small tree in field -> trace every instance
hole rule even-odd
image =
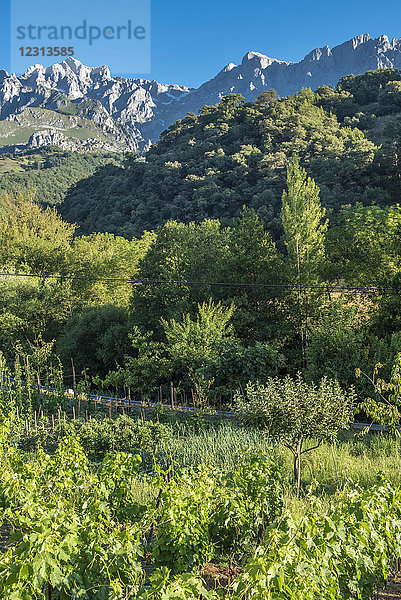
[[[354,414],[355,395],[352,389],[347,395],[343,392],[337,381],[323,378],[318,386],[314,384],[308,385],[299,374],[295,380],[289,376],[283,379],[269,378],[265,384],[247,384],[244,395],[237,394],[236,401],[237,413],[241,421],[245,424],[266,430],[271,437],[279,439],[292,452],[294,459],[294,477],[299,495],[301,476],[301,456],[319,446],[324,442],[333,442],[340,429],[348,426]],[[316,445],[311,448],[304,449],[304,443],[308,440],[316,440]]]

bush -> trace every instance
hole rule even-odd
[[[220,477],[218,485],[218,490],[215,500],[215,510],[210,520],[209,533],[215,551],[227,554],[244,551],[250,548],[255,541],[260,541],[264,536],[265,530],[282,512],[283,505],[282,498],[283,490],[281,473],[276,465],[265,459],[255,456],[249,461],[244,462],[236,470]]]
[[[244,573],[237,579],[232,600],[299,600],[371,598],[376,590],[385,587],[394,558],[401,554],[401,503],[400,490],[382,479],[370,490],[364,491],[351,487],[341,492],[327,504],[327,499],[314,498],[301,520],[295,520],[288,516],[282,519],[266,547],[260,549],[245,567]]]
[[[268,459],[255,456],[245,461],[233,472],[216,476],[207,467],[189,471],[175,478],[162,492],[160,521],[153,550],[153,555],[157,566],[165,565],[176,573],[187,571],[219,555],[230,555],[235,552],[243,554],[251,550],[252,546],[262,538],[266,529],[278,517],[282,510],[282,479],[279,469]]]
[[[128,417],[120,417],[115,420],[98,421],[92,420],[82,425],[79,431],[79,435],[81,443],[87,454],[100,458],[111,452],[151,452],[160,440],[166,438],[169,434],[169,428],[165,425],[148,421],[143,423]]]
[[[34,431],[27,437],[24,430],[24,423],[20,421],[20,426],[13,433],[12,438],[13,444],[24,450],[34,450],[39,444],[48,450],[55,449],[65,435],[71,435],[78,436],[85,453],[93,459],[99,460],[111,452],[152,452],[157,443],[170,435],[170,426],[149,421],[144,422],[125,416],[121,416],[114,420],[98,420],[94,419],[84,422],[77,420],[57,423],[54,430],[49,427]]]

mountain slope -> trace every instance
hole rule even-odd
[[[374,40],[365,33],[331,49],[327,46],[315,49],[298,63],[277,60],[256,52],[247,52],[240,65],[229,64],[213,78],[195,90],[182,85],[167,85],[143,79],[129,79],[111,76],[109,69],[105,66],[90,68],[71,58],[47,68],[35,64],[21,77],[0,70],[0,120],[18,122],[18,115],[29,109],[38,108],[59,114],[71,115],[92,121],[96,136],[83,124],[71,136],[71,127],[63,121],[57,128],[58,136],[49,130],[48,121],[55,116],[44,114],[35,121],[33,130],[41,132],[46,143],[62,143],[65,133],[69,139],[66,146],[71,149],[116,151],[148,148],[169,125],[191,112],[197,113],[204,105],[214,105],[227,95],[239,93],[252,102],[264,91],[274,88],[280,96],[288,96],[307,86],[314,90],[322,84],[333,85],[341,78],[351,73],[355,75],[379,68],[401,68],[401,38],[390,41],[385,34]],[[0,144],[30,146],[31,142],[26,139],[26,135],[14,134],[6,144],[0,131]]]
[[[119,77],[112,77],[107,67],[89,68],[73,58],[68,58],[60,64],[45,68],[40,65],[35,65],[19,78],[14,74],[10,75],[4,71],[0,71],[0,119],[7,122],[17,120],[19,114],[25,114],[28,108],[42,108],[47,111],[90,119],[98,135],[92,137],[95,139],[109,133],[116,138],[116,142],[123,140],[124,150],[131,150],[140,146],[145,147],[165,126],[158,116],[158,107],[188,92],[188,87],[173,85],[165,85],[141,79],[127,79]],[[37,120],[36,131],[48,131],[47,121],[55,116],[44,115],[42,119]],[[142,134],[139,125],[147,123],[147,139]],[[115,150],[122,150],[118,142]],[[60,130],[65,129],[60,122]],[[94,149],[99,149],[97,144]],[[90,139],[90,135],[85,136]]]
[[[298,154],[303,165],[320,186],[322,200],[332,224],[342,204],[388,205],[399,201],[401,138],[401,71],[389,69],[370,72],[361,76],[344,78],[336,88],[321,86],[315,94],[309,90],[278,100],[259,99],[253,103],[244,103],[240,95],[231,95],[212,107],[204,107],[198,115],[190,114],[170,127],[148,151],[145,162],[130,162],[125,169],[115,166],[107,166],[68,191],[59,211],[65,219],[79,224],[81,233],[104,231],[130,236],[139,235],[145,230],[154,228],[170,219],[186,222],[218,217],[226,225],[240,215],[243,205],[252,206],[276,240],[282,236],[279,216],[282,192],[286,184],[286,164],[294,152]]]
[[[53,146],[19,153],[14,155],[4,154],[0,156],[0,190],[13,193],[23,190],[33,192],[37,201],[43,204],[58,204],[62,202],[67,191],[77,183],[92,175],[96,170],[108,164],[120,164],[124,157],[116,152],[108,153],[88,153],[65,151]]]

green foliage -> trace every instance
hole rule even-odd
[[[99,465],[90,464],[86,454],[74,435],[65,437],[53,452],[46,454],[41,448],[27,456],[20,454],[10,442],[15,424],[4,420],[0,426],[0,500],[1,522],[11,527],[13,531],[8,550],[0,554],[0,595],[6,600],[49,600],[71,600],[78,598],[85,600],[216,600],[223,597],[229,600],[302,600],[367,598],[384,586],[395,559],[401,553],[401,491],[382,477],[364,491],[349,481],[341,492],[322,497],[312,488],[303,504],[298,503],[295,510],[283,510],[283,472],[274,462],[257,454],[243,454],[228,473],[205,466],[174,473],[160,471],[152,483],[160,489],[159,502],[155,498],[158,489],[148,491],[148,499],[138,501],[137,487],[142,484],[140,456],[121,452],[109,453]],[[213,560],[217,573],[225,574],[228,560],[236,574],[226,585],[216,579],[214,589],[199,576],[205,560]],[[375,437],[371,439],[372,451],[385,450],[394,458],[394,440]],[[352,444],[356,453],[362,441]],[[244,568],[237,568],[239,559]]]
[[[198,314],[196,320],[193,320],[189,314],[184,315],[182,321],[178,322],[174,319],[167,321],[163,321],[163,325],[170,353],[173,360],[178,360],[182,359],[186,364],[190,364],[196,367],[202,364],[216,354],[218,343],[231,332],[227,326],[235,310],[234,306],[226,308],[220,304],[214,305],[212,301],[198,305]]]
[[[61,278],[69,273],[70,265],[71,245],[75,227],[63,221],[54,210],[49,208],[43,209],[34,200],[31,192],[19,192],[14,195],[4,193],[0,198],[0,268],[4,275],[0,279],[0,305],[2,314],[1,327],[6,344],[3,348],[9,358],[18,342],[27,345],[42,335],[49,340],[54,332],[59,328],[71,306],[71,284]]]
[[[116,519],[122,507],[132,502],[127,494],[132,476],[139,463],[139,458],[118,455],[113,460],[107,459],[96,474],[90,474],[86,457],[78,443],[74,439],[64,440],[52,457],[40,451],[35,460],[27,464],[16,452],[7,448],[7,459],[1,451],[0,500],[3,516],[13,526],[15,544],[4,554],[0,555],[0,588],[2,597],[8,600],[53,597],[67,600],[71,598],[112,599],[117,600],[134,597],[142,582],[140,528],[133,523],[124,523],[123,528]],[[114,492],[118,480],[120,487],[120,496]]]
[[[373,421],[381,424],[386,427],[394,434],[396,428],[400,423],[401,415],[398,407],[401,405],[401,352],[398,352],[391,370],[391,376],[388,382],[378,376],[379,372],[383,365],[379,363],[375,367],[372,378],[365,374],[359,368],[355,371],[358,378],[362,375],[370,381],[374,389],[375,394],[375,398],[366,398],[362,404],[362,407],[366,413]]]
[[[78,307],[84,304],[96,305],[103,304],[111,304],[128,307],[132,287],[125,281],[120,282],[117,280],[135,279],[141,259],[143,259],[154,238],[154,234],[146,233],[139,239],[129,240],[109,234],[95,234],[88,236],[75,237],[71,250],[71,261],[70,270],[78,279],[71,283]]]
[[[90,176],[98,169],[108,164],[120,164],[122,156],[115,153],[103,154],[63,151],[54,146],[12,155],[1,155],[0,160],[0,190],[11,194],[21,190],[34,190],[35,198],[40,204],[57,205],[62,203],[68,190],[77,183]]]
[[[267,430],[270,437],[279,439],[292,451],[294,458],[294,477],[298,484],[298,495],[300,490],[301,468],[301,455],[312,448],[303,449],[304,441],[313,440],[319,445],[323,442],[333,442],[340,429],[348,427],[355,411],[355,394],[352,389],[348,393],[344,393],[337,381],[329,380],[325,377],[321,380],[320,385],[306,383],[299,373],[297,378],[293,379],[288,376],[284,379],[270,378],[263,384],[247,384],[244,395],[237,393],[235,400],[237,415],[244,424]]]
[[[260,548],[246,566],[244,573],[234,582],[232,600],[261,600],[286,599],[301,600],[366,598],[371,597],[376,589],[384,587],[394,559],[400,552],[401,515],[400,510],[400,491],[386,481],[379,481],[372,489],[364,492],[357,489],[347,489],[331,501],[327,507],[321,499],[315,499],[299,520],[283,519],[277,529],[271,531],[266,548]]]
[[[277,100],[278,100],[279,97],[277,93],[274,89],[270,89],[261,93],[259,97],[256,99],[255,104],[268,104]]]
[[[8,360],[12,361],[17,345],[22,345],[28,352],[29,346],[42,336],[49,342],[60,330],[67,317],[70,308],[69,285],[57,280],[49,279],[43,282],[36,278],[16,276],[9,272],[8,274],[0,278],[0,308],[2,332],[1,336],[5,341],[5,345],[1,347],[7,355]]]
[[[329,232],[329,250],[332,273],[334,277],[345,277],[348,282],[355,285],[378,286],[384,286],[390,284],[395,275],[400,272],[401,260],[398,242],[398,238],[401,221],[401,207],[397,204],[388,208],[381,208],[377,206],[365,207],[358,205],[352,208],[347,207],[342,210],[339,216],[338,225]]]
[[[153,551],[157,565],[166,565],[176,573],[191,570],[196,566],[221,555],[247,552],[256,542],[261,540],[267,527],[282,513],[282,483],[280,471],[272,462],[257,455],[243,460],[233,471],[223,475],[214,475],[211,469],[203,468],[188,471],[174,478],[163,490],[161,497],[161,515]]]
[[[219,221],[206,220],[198,225],[194,223],[186,224],[173,221],[168,222],[158,230],[152,244],[140,264],[138,275],[138,280],[144,280],[144,284],[134,286],[131,302],[135,323],[143,330],[153,330],[161,339],[164,333],[159,319],[180,319],[185,312],[196,311],[197,304],[209,299],[212,295],[211,287],[205,283],[218,280],[227,251],[227,231],[222,229]],[[186,285],[185,281],[203,281],[205,285]],[[156,286],[154,282],[161,282]]]
[[[216,388],[221,390],[226,389],[232,391],[236,390],[240,385],[245,386],[249,381],[254,383],[267,377],[277,375],[280,370],[283,369],[285,361],[284,356],[275,348],[270,344],[258,342],[249,346],[245,346],[235,339],[222,339],[217,345],[217,349],[215,354],[205,369],[206,376],[214,379],[214,383]]]
[[[59,360],[53,353],[53,344],[44,342],[40,337],[38,342],[30,348],[30,352],[25,352],[19,345],[14,356],[14,368],[10,369],[4,356],[0,350],[0,420],[16,413],[21,415],[32,416],[33,410],[55,411],[64,408],[66,400],[64,393],[63,374],[62,366]],[[41,386],[48,388],[44,391]]]
[[[318,382],[325,376],[340,381],[344,388],[348,389],[356,384],[355,375],[355,369],[367,362],[367,343],[361,326],[366,316],[366,312],[361,304],[348,300],[333,300],[321,309],[321,313],[319,321],[309,335],[306,351],[306,368],[304,373],[306,380]]]
[[[400,71],[397,69],[378,69],[368,71],[364,74],[356,76],[350,75],[342,78],[337,86],[336,91],[343,91],[347,92],[353,96],[358,104],[363,105],[375,102],[382,89],[391,81],[401,81]]]
[[[290,298],[290,310],[296,324],[297,334],[296,338],[300,339],[302,362],[305,366],[305,350],[308,321],[318,310],[320,299],[308,286],[312,286],[319,282],[319,277],[325,254],[325,235],[328,225],[328,221],[323,221],[325,210],[321,205],[319,195],[320,191],[313,179],[307,176],[306,171],[300,167],[298,158],[295,154],[287,168],[287,189],[283,193],[282,200],[281,219],[285,237],[285,243],[287,250],[287,262],[292,281],[296,286],[296,297]]]
[[[125,356],[124,365],[114,371],[110,371],[103,381],[99,382],[104,387],[114,386],[116,387],[126,386],[130,389],[138,390],[145,395],[150,395],[170,372],[171,368],[170,362],[166,354],[166,350],[164,344],[153,340],[152,332],[142,333],[138,327],[134,326],[130,335],[134,356]]]
[[[110,452],[152,452],[157,444],[161,441],[169,438],[169,430],[165,425],[148,421],[143,423],[132,419],[128,417],[120,417],[115,420],[100,421],[92,420],[77,427],[77,431],[81,443],[86,453],[94,457],[101,458]]]
[[[80,374],[85,369],[89,369],[91,374],[103,377],[118,364],[123,362],[125,354],[129,353],[130,349],[129,330],[130,332],[129,318],[126,310],[117,306],[105,305],[106,306],[90,307],[70,318],[66,323],[57,341],[56,350],[67,369],[71,371],[71,359],[73,359],[76,372]]]
[[[255,210],[276,241],[283,235],[279,219],[282,190],[285,186],[286,166],[293,153],[298,153],[301,163],[320,188],[322,204],[336,214],[346,195],[352,205],[358,201],[366,203],[364,189],[370,177],[377,197],[381,199],[390,188],[378,141],[376,145],[358,129],[342,125],[334,114],[338,106],[339,117],[343,118],[349,113],[353,118],[360,108],[350,92],[341,89],[322,95],[303,90],[300,94],[281,99],[266,98],[246,104],[240,96],[225,97],[217,106],[205,106],[198,115],[191,114],[168,128],[159,141],[150,148],[143,163],[134,162],[130,169],[106,166],[70,190],[61,208],[62,215],[69,221],[79,223],[83,233],[106,231],[128,236],[139,235],[172,219],[186,223],[221,218],[225,226],[239,216],[244,205]],[[397,191],[391,190],[391,200],[395,200]],[[351,112],[344,109],[343,103],[347,101]]]
[[[382,113],[392,113],[401,110],[401,81],[389,81],[382,90],[378,93],[378,101],[379,107]]]
[[[216,600],[219,596],[213,591],[206,588],[204,582],[198,577],[190,573],[179,574],[174,576],[171,574],[171,570],[164,566],[155,570],[151,577],[152,589],[138,595],[136,600],[192,600],[196,598],[200,600]]]
[[[294,157],[287,169],[287,186],[288,190],[283,192],[281,216],[290,267],[299,285],[307,285],[313,282],[324,257],[324,236],[328,225],[328,221],[322,222],[326,211],[321,206],[319,196],[319,189],[311,178],[307,178],[306,171],[300,167],[298,158]]]
[[[209,560],[213,554],[208,534],[209,517],[214,505],[214,493],[216,486],[211,473],[204,470],[197,473],[182,474],[179,478],[175,478],[163,491],[161,497],[161,517],[153,550],[156,565],[165,565],[176,573],[185,572]]]
[[[263,384],[248,384],[245,390],[245,395],[238,394],[236,398],[237,411],[238,415],[245,424],[252,425],[266,430],[270,436],[283,438],[289,446],[296,444],[300,438],[330,441],[334,439],[340,429],[348,425],[353,415],[354,403],[354,396],[352,392],[345,393],[336,381],[323,378],[319,385],[313,384],[307,384],[299,373],[295,380],[288,376],[284,379],[270,378]]]
[[[3,274],[0,278],[0,340],[5,344],[1,347],[10,360],[18,342],[27,347],[40,337],[50,340],[60,335],[60,352],[69,366],[71,358],[76,359],[78,371],[90,366],[94,374],[102,375],[115,366],[128,350],[128,317],[123,307],[128,307],[131,290],[129,285],[119,280],[135,276],[140,259],[144,256],[153,238],[152,234],[145,235],[139,240],[130,241],[111,235],[97,235],[73,238],[75,227],[63,221],[53,209],[40,207],[33,199],[32,194],[20,192],[13,196],[4,193],[0,200],[0,266]],[[89,305],[93,310],[84,310]]]
[[[0,264],[20,270],[26,269],[29,274],[33,274],[43,279],[50,275],[61,273],[65,274],[68,262],[68,253],[75,228],[61,219],[53,209],[49,208],[43,209],[34,201],[31,193],[18,192],[15,196],[4,193],[0,198]]]
[[[265,341],[267,337],[280,337],[278,317],[282,310],[280,303],[283,293],[280,288],[272,289],[261,288],[257,286],[266,283],[279,284],[287,281],[282,260],[268,233],[264,229],[262,221],[252,210],[243,210],[232,228],[223,228],[219,222],[207,220],[199,224],[168,222],[156,232],[156,238],[140,264],[138,278],[150,282],[134,286],[131,300],[134,322],[144,331],[152,330],[160,341],[165,337],[159,320],[182,319],[183,314],[190,313],[193,319],[198,305],[211,299],[216,303],[221,302],[225,305],[233,303],[237,308],[231,320],[240,338],[251,344],[254,340]],[[256,284],[254,288],[241,285],[246,283]],[[220,286],[219,282],[228,282],[230,286]],[[187,281],[200,283],[187,285]]]
[[[83,450],[90,459],[95,461],[102,460],[110,453],[136,453],[146,455],[152,455],[157,445],[163,442],[167,444],[171,436],[171,429],[168,425],[151,421],[143,422],[127,416],[119,416],[114,419],[104,418],[104,413],[99,413],[97,417],[87,421],[79,420],[57,420],[53,428],[51,419],[41,420],[37,427],[30,421],[28,433],[25,421],[18,421],[14,416],[15,424],[10,440],[15,447],[27,452],[34,452],[37,448],[41,447],[50,453],[55,451],[65,436],[72,436],[78,439]]]
[[[284,364],[284,356],[271,345],[258,342],[247,347],[233,336],[233,328],[229,323],[235,313],[235,306],[225,307],[220,303],[215,304],[211,300],[198,305],[198,313],[194,319],[188,314],[183,315],[181,320],[162,321],[166,341],[162,342],[155,341],[152,332],[143,333],[135,325],[131,334],[134,356],[125,356],[124,365],[118,369],[110,372],[99,384],[104,387],[112,386],[119,387],[126,386],[131,389],[139,390],[147,395],[152,393],[162,384],[170,386],[171,381],[181,381],[180,385],[186,389],[192,388],[196,405],[201,407],[222,397],[229,397],[239,385],[250,380],[254,381],[269,374],[276,374]]]
[[[196,320],[191,319],[189,314],[184,315],[182,321],[178,322],[173,319],[169,321],[162,321],[167,341],[167,348],[173,364],[181,370],[188,369],[189,377],[194,387],[197,402],[199,406],[204,406],[207,400],[207,392],[213,380],[207,381],[203,371],[210,361],[216,358],[219,342],[231,333],[228,324],[235,310],[234,306],[226,308],[220,304],[214,305],[212,301],[198,306],[198,314]]]
[[[266,530],[281,515],[283,508],[283,489],[282,474],[279,468],[272,462],[255,454],[247,457],[232,471],[218,478],[218,489],[216,493],[215,513],[211,517],[209,527],[209,534],[214,546],[214,553],[228,555],[234,553],[245,553],[256,543],[265,538]]]
[[[231,320],[238,336],[248,344],[257,340],[264,343],[268,339],[282,337],[282,332],[278,333],[278,317],[281,311],[281,303],[285,294],[279,286],[288,282],[288,275],[286,266],[271,237],[264,227],[262,218],[257,215],[254,209],[248,209],[244,207],[239,218],[235,220],[232,227],[228,230],[227,253],[221,257],[222,272],[214,275],[214,282],[220,276],[221,280],[238,286],[232,285],[228,288],[215,286],[210,290],[215,296],[222,299],[226,302],[232,301],[237,308]],[[266,283],[277,287],[269,288],[259,286]],[[251,283],[254,287],[240,285]]]

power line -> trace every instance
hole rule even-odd
[[[43,277],[34,274],[14,273],[0,273],[0,277],[18,277],[22,278],[51,279],[62,281],[85,281],[115,283],[127,283],[133,285],[176,285],[199,286],[232,287],[266,288],[275,289],[298,289],[298,284],[283,284],[240,282],[223,282],[175,279],[171,280],[155,279],[139,279],[103,277],[74,276],[70,275],[47,275]],[[317,290],[331,292],[383,292],[387,291],[401,293],[401,288],[378,286],[346,286],[331,284],[316,284],[314,285],[302,285],[301,290]]]

